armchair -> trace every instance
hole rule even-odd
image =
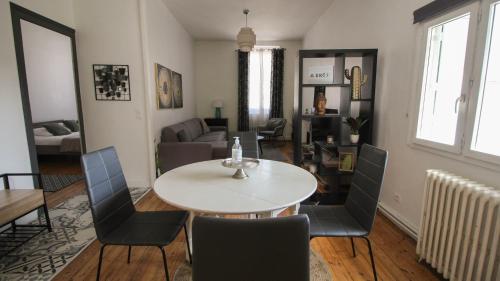
[[[274,140],[278,138],[279,137],[283,137],[283,133],[287,122],[287,120],[283,118],[272,118],[267,121],[267,122],[265,126],[261,127],[258,128],[258,134],[263,137],[270,140]]]

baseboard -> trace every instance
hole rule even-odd
[[[418,234],[418,228],[410,223],[405,219],[400,216],[396,211],[391,208],[380,202],[378,206],[379,207],[379,211],[399,228],[411,237],[412,239],[417,240]]]
[[[151,185],[147,180],[143,180],[131,179],[132,180],[127,180],[127,185],[131,187],[151,187]]]

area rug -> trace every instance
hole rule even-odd
[[[45,192],[55,192],[60,190],[74,183],[83,179],[83,175],[42,175],[42,179],[43,187]]]
[[[311,251],[310,258],[310,281],[329,281],[333,280],[328,264],[324,261],[322,257],[317,254],[313,251]],[[173,280],[176,281],[192,281],[192,267],[187,263],[183,263],[176,271]],[[233,280],[239,280],[236,276]]]
[[[53,229],[51,233],[45,231],[35,237],[8,255],[0,259],[0,281],[37,280],[49,280],[57,273],[61,270],[87,246],[96,239],[96,236],[89,207],[87,194],[73,197],[55,207],[50,209],[49,213]],[[130,188],[131,195],[134,202],[136,202],[150,190],[149,188]]]

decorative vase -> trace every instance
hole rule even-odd
[[[356,144],[359,142],[359,134],[351,134],[350,137],[351,143]]]
[[[221,109],[220,107],[216,107],[215,110],[215,118],[217,119],[221,119]]]

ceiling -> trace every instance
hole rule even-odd
[[[258,41],[302,39],[307,31],[331,4],[334,0],[163,0],[177,19],[194,38],[204,40],[234,40],[240,28],[245,25],[245,18],[242,12],[245,7],[251,10],[248,18],[248,25],[254,29]]]

